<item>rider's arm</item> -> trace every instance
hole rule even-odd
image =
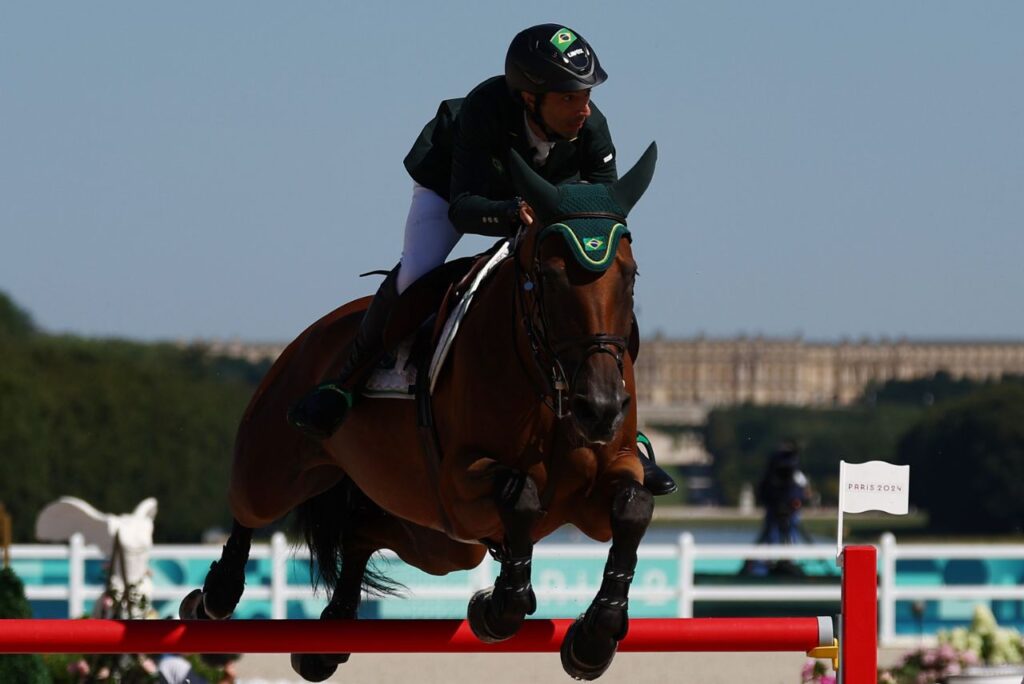
[[[616,153],[606,119],[593,102],[590,102],[591,114],[584,132],[586,138],[580,158],[580,179],[593,183],[612,183],[618,179],[616,164]]]
[[[459,115],[459,126],[454,138],[452,159],[451,194],[449,217],[457,232],[502,237],[512,234],[519,219],[519,199],[492,200],[486,196],[489,191],[489,180],[494,178],[504,161],[496,149],[495,141],[506,134],[493,115],[483,111],[472,98],[467,98]]]

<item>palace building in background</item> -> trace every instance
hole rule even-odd
[[[798,338],[745,337],[712,339],[703,337],[672,339],[656,336],[643,340],[635,370],[638,392],[638,410],[641,429],[647,429],[660,459],[665,464],[704,464],[709,459],[696,432],[668,436],[654,428],[658,425],[701,426],[712,408],[746,403],[819,407],[840,407],[852,404],[872,383],[928,377],[943,370],[956,379],[992,380],[1006,374],[1024,375],[1024,341],[930,341],[900,340],[813,342]],[[254,362],[272,360],[283,350],[284,345],[213,341],[191,343],[210,353],[242,358]]]
[[[859,398],[872,383],[928,377],[943,370],[955,378],[982,380],[1009,374],[1024,374],[1024,341],[920,341],[902,340],[812,342],[797,338],[767,338],[761,337],[668,339],[657,336],[642,342],[636,368],[639,420],[654,445],[660,463],[700,466],[710,463],[698,431],[714,407],[742,404],[820,407],[845,407]],[[660,425],[690,426],[693,430],[670,435],[656,429]]]
[[[982,380],[1009,374],[1024,374],[1024,342],[978,341],[908,341],[811,342],[798,338],[668,339],[657,337],[643,341],[635,370],[640,405],[654,409],[699,407],[705,410],[718,406],[748,403],[805,406],[846,406],[862,395],[869,384],[926,377],[943,370],[955,378]]]

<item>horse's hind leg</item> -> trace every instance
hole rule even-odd
[[[367,568],[370,556],[383,547],[384,532],[394,520],[367,498],[351,480],[346,478],[331,488],[304,502],[297,508],[298,520],[304,531],[320,579],[332,588],[331,600],[321,615],[321,619],[355,619],[364,586],[387,591],[387,579]],[[347,661],[350,654],[292,654],[291,659],[292,668],[307,681],[323,681],[333,674],[338,665]]]
[[[468,621],[473,632],[481,641],[492,643],[508,639],[517,632],[525,617],[536,610],[536,601],[531,582],[531,569],[533,545],[529,530],[541,511],[537,487],[533,480],[523,472],[509,471],[495,478],[495,500],[505,532],[503,543],[499,548],[492,547],[492,553],[501,565],[500,574],[492,587],[475,593],[468,606]]]
[[[628,625],[628,593],[637,561],[637,549],[653,514],[653,495],[636,482],[628,482],[618,489],[613,497],[611,515],[612,542],[604,572],[604,577],[598,593],[588,609],[570,628],[563,641],[561,655],[563,667],[568,674],[577,679],[592,680],[604,673],[614,657],[618,642],[626,636]]]
[[[185,597],[179,607],[179,614],[182,619],[225,619],[231,616],[243,593],[245,581],[245,566],[248,559],[252,536],[252,529],[242,525],[236,520],[233,525],[231,535],[223,547],[220,559],[212,564],[201,590],[195,590]]]
[[[320,620],[355,619],[361,599],[363,579],[368,562],[374,550],[357,546],[353,544],[346,544],[343,549],[343,560],[341,572],[330,601],[321,614]],[[334,673],[338,665],[348,661],[350,653],[339,654],[291,654],[291,663],[294,671],[308,681],[318,682],[326,679]]]

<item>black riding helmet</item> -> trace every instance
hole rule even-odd
[[[523,30],[514,37],[508,49],[505,64],[505,76],[508,87],[514,91],[523,91],[540,94],[551,92],[566,92],[584,90],[597,86],[607,80],[607,75],[600,65],[599,60],[587,41],[574,31],[559,24],[541,24]]]

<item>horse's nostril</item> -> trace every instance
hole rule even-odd
[[[624,413],[623,409],[624,405],[618,397],[587,397],[577,394],[572,403],[572,411],[578,423],[587,427],[602,430],[609,429],[616,424],[620,416]],[[625,403],[629,401],[628,396]]]
[[[576,396],[573,400],[571,405],[572,411],[578,421],[588,423],[595,421],[597,416],[591,403],[584,397],[580,396]]]

